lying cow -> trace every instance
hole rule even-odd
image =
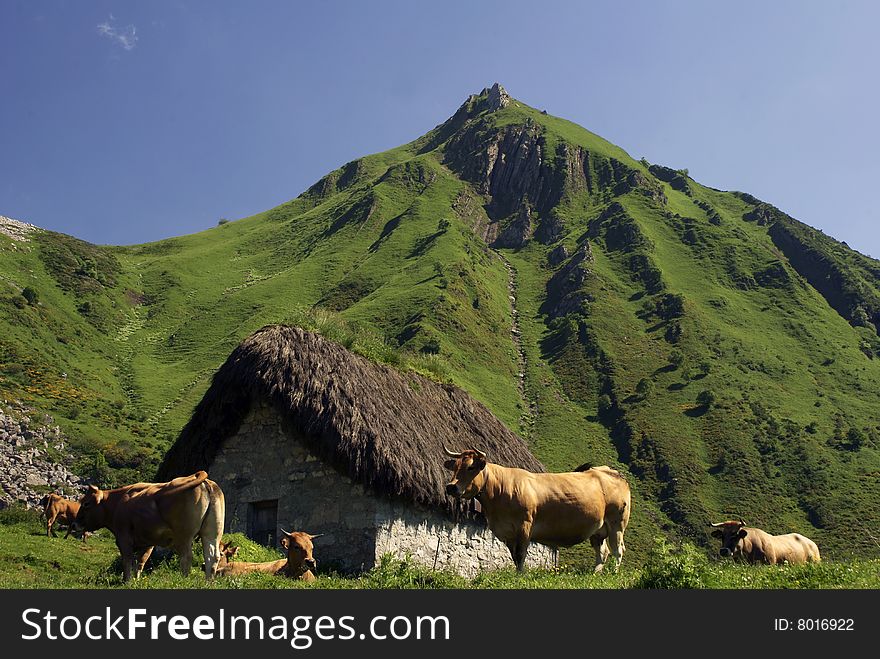
[[[711,536],[721,539],[720,555],[724,557],[744,557],[750,564],[763,563],[772,565],[782,563],[801,564],[809,562],[820,562],[820,554],[817,546],[812,540],[798,533],[791,533],[783,535],[771,535],[758,528],[746,527],[745,522],[740,519],[739,521],[728,521],[710,524],[714,529]]]
[[[280,543],[287,553],[287,558],[271,561],[254,563],[250,562],[233,562],[233,558],[238,551],[238,547],[232,547],[228,544],[221,546],[223,561],[217,573],[223,575],[238,575],[257,572],[272,574],[307,581],[315,581],[315,577],[311,570],[316,570],[316,562],[313,556],[313,539],[320,536],[300,532],[289,533],[282,529],[283,536]]]
[[[574,472],[564,473],[533,473],[521,469],[504,467],[487,461],[486,454],[478,450],[468,450],[458,453],[445,449],[450,458],[443,465],[454,474],[446,489],[447,494],[460,498],[478,500],[492,533],[505,543],[518,570],[523,572],[529,544],[535,541],[553,548],[572,546],[589,539],[596,553],[595,571],[601,571],[612,552],[619,566],[625,549],[623,537],[631,512],[631,495],[629,485],[618,472],[606,466],[589,468],[585,466]]]
[[[80,507],[79,502],[74,501],[67,499],[60,495],[51,493],[41,499],[40,504],[43,508],[43,513],[46,519],[47,529],[47,537],[57,537],[52,527],[56,524],[64,525],[68,528],[64,537],[66,539],[74,529],[75,520]],[[82,535],[83,542],[87,538],[84,532]]]
[[[192,543],[196,535],[200,535],[205,559],[204,572],[209,579],[213,577],[219,557],[219,541],[222,536],[225,516],[225,498],[219,486],[207,478],[207,472],[200,471],[190,476],[180,477],[165,483],[138,483],[111,490],[101,490],[92,484],[82,499],[75,524],[89,531],[108,527],[113,533],[122,558],[124,582],[129,582],[133,569],[138,578],[155,545],[171,547],[180,557],[180,566],[184,575],[188,575],[192,565]]]

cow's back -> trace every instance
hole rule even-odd
[[[798,533],[791,533],[778,536],[774,536],[774,541],[778,544],[777,555],[777,562],[786,561],[793,564],[799,564],[809,562],[819,562],[820,558],[817,545],[810,539]]]

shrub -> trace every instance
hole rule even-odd
[[[609,412],[612,408],[612,400],[608,394],[603,394],[599,396],[597,403],[598,403],[598,409],[599,413],[604,415]]]
[[[226,218],[220,218],[218,221],[218,226],[221,226],[229,223],[229,220]]]
[[[673,547],[663,537],[659,537],[654,540],[654,545],[640,576],[634,584],[634,588],[651,589],[699,589],[704,588],[704,579],[708,564],[705,555],[688,542],[678,547]]]
[[[710,407],[717,401],[717,396],[714,391],[710,390],[702,390],[698,395],[696,401],[698,404],[704,407]]]
[[[642,378],[636,385],[636,393],[643,398],[649,396],[652,392],[654,388],[654,384],[651,380],[646,378]]]
[[[441,349],[439,341],[435,338],[431,338],[430,340],[425,343],[422,347],[420,351],[426,354],[439,354]]]
[[[668,320],[680,317],[684,315],[684,297],[679,294],[675,294],[667,293],[660,298],[656,303],[656,311],[658,316],[663,319]]]
[[[669,363],[676,369],[680,368],[684,362],[684,356],[679,350],[673,350],[669,357]]]
[[[36,509],[28,508],[19,503],[14,503],[8,507],[0,510],[0,525],[10,525],[24,523],[41,523],[42,517],[41,512]]]
[[[26,300],[28,304],[32,306],[36,304],[39,300],[39,296],[36,290],[28,286],[23,289],[21,293],[22,297]]]

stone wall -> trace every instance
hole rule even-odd
[[[325,535],[315,540],[315,556],[321,570],[331,568],[348,573],[369,570],[387,552],[401,559],[408,555],[416,562],[439,569],[449,568],[471,577],[481,570],[513,565],[508,550],[488,530],[474,524],[455,524],[438,513],[416,504],[375,496],[307,451],[294,430],[285,426],[280,417],[267,405],[255,404],[236,434],[224,442],[208,471],[211,478],[219,483],[226,497],[227,511],[226,532],[247,532],[248,503],[278,499],[278,525],[289,531],[296,530]],[[529,553],[529,565],[554,565],[555,552],[534,544]]]

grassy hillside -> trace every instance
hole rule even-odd
[[[708,545],[707,522],[737,516],[775,533],[797,530],[814,538],[828,557],[876,556],[880,545],[880,428],[878,424],[880,265],[749,195],[702,187],[683,172],[635,160],[614,145],[573,124],[486,89],[468,100],[449,120],[410,144],[348,163],[279,208],[189,236],[129,247],[98,247],[52,232],[34,232],[26,242],[0,237],[0,393],[51,413],[75,439],[83,471],[108,484],[149,475],[209,384],[210,377],[238,342],[266,323],[287,322],[308,325],[375,359],[418,370],[463,386],[523,436],[550,470],[565,470],[584,462],[611,463],[629,472],[636,500],[627,542],[630,550],[646,556],[657,533]],[[22,297],[26,286],[38,297]]]

